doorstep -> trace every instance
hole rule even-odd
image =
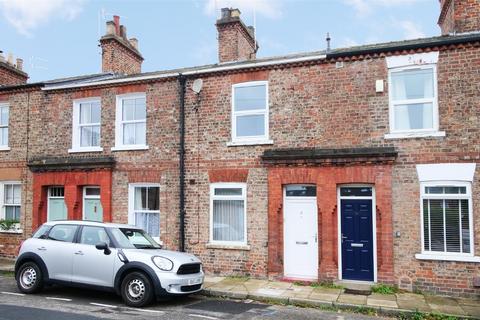
[[[368,295],[346,293],[344,289],[319,287],[314,287],[286,282],[251,279],[244,277],[214,277],[206,276],[202,295],[221,297],[235,299],[250,299],[270,303],[287,304],[305,307],[333,309],[360,312],[368,310],[380,315],[394,316],[399,315],[413,314],[417,312],[432,313],[440,313],[453,316],[462,319],[480,319],[480,299],[449,298],[443,297],[409,293],[388,294],[384,295],[375,293]]]

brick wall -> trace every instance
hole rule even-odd
[[[19,70],[15,67],[4,62],[0,62],[0,85],[14,85],[23,84],[27,82],[28,76],[24,71]]]
[[[442,33],[442,34],[457,33],[480,31],[480,0],[441,0],[441,14],[439,19],[439,23]]]
[[[102,49],[102,72],[111,72],[123,74],[136,74],[141,72],[141,66],[143,59],[140,55],[131,49],[128,45],[124,44],[122,39],[118,39],[114,36],[103,38],[100,41]]]

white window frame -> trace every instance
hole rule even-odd
[[[148,129],[147,127],[148,109],[146,97],[146,92],[139,92],[137,93],[131,93],[119,95],[116,96],[116,109],[115,132],[115,146],[110,149],[113,151],[138,150],[148,150],[147,133]],[[124,121],[122,120],[123,116],[122,112],[123,100],[126,99],[134,99],[136,98],[144,98],[146,102],[145,111],[146,116],[144,120],[132,120]],[[130,145],[123,144],[123,123],[141,123],[145,121],[145,138],[146,144],[128,144]]]
[[[471,184],[470,182],[458,181],[451,181],[438,181],[420,182],[420,209],[421,217],[420,215],[421,237],[421,254],[416,254],[416,259],[431,260],[460,261],[469,262],[480,262],[480,257],[474,256],[475,250],[474,234],[472,197]],[[469,208],[469,223],[470,231],[469,229],[470,245],[470,253],[441,252],[424,250],[424,217],[423,200],[425,199],[453,199],[457,200],[464,199],[468,200]],[[466,194],[429,194],[425,193],[425,188],[428,187],[466,187]],[[444,231],[444,237],[447,235]]]
[[[226,144],[230,146],[241,145],[273,144],[273,141],[269,140],[269,90],[268,81],[252,81],[232,85],[231,98],[231,142]],[[264,85],[266,90],[265,97],[265,102],[266,104],[265,109],[250,110],[244,111],[235,111],[235,90],[238,88],[255,86],[259,86]],[[245,116],[248,115],[264,115],[264,122],[265,134],[262,136],[253,136],[237,137],[237,130],[236,125],[238,116]]]
[[[101,97],[90,97],[92,98],[78,99],[73,101],[72,126],[72,148],[68,150],[69,153],[84,152],[100,152],[104,149],[100,146],[81,147],[80,136],[81,129],[82,125],[80,125],[80,104],[85,103],[91,103],[98,102],[100,105],[100,111],[102,108],[101,101]],[[100,145],[102,140],[101,137],[102,133],[101,126],[101,118],[99,123],[90,123],[86,126],[100,125]]]
[[[134,206],[135,188],[140,187],[159,187],[159,196],[161,191],[160,184],[156,183],[130,183],[128,186],[128,224],[135,226],[135,211]],[[160,226],[159,227],[159,237],[152,237],[155,241],[162,245],[164,243],[159,239],[162,233],[162,229],[161,212],[160,207],[161,203],[159,201],[159,210],[142,210],[142,212],[153,213],[158,213]]]
[[[388,77],[389,113],[389,125],[390,133],[385,135],[386,139],[417,137],[438,136],[445,136],[445,132],[439,132],[438,90],[437,71],[437,66],[435,62],[430,64],[420,65],[412,65],[392,68],[388,70]],[[433,72],[433,98],[393,100],[393,89],[392,74],[393,74],[416,69],[426,70],[430,68]],[[396,105],[405,105],[418,104],[421,103],[432,103],[432,128],[404,130],[399,130],[395,129],[395,114],[394,110]]]
[[[1,181],[0,184],[0,204],[1,208],[0,213],[0,219],[4,219],[7,217],[6,216],[5,210],[6,206],[10,206],[5,203],[5,186],[8,185],[19,185],[20,187],[20,220],[21,220],[24,213],[22,209],[22,183],[19,181]],[[14,226],[14,230],[9,230],[7,231],[3,230],[0,232],[22,232],[22,230],[20,230],[20,225],[21,221],[19,221],[19,223]]]
[[[0,126],[0,128],[4,128],[6,127],[8,131],[8,135],[7,144],[5,145],[0,144],[0,151],[9,151],[10,149],[9,145],[10,135],[10,131],[9,122],[6,126]],[[6,108],[8,109],[9,117],[9,121],[10,123],[10,107],[9,103],[4,102],[0,102],[0,108]]]
[[[246,247],[248,242],[247,239],[247,202],[246,187],[246,183],[211,183],[210,186],[210,208],[209,231],[209,244],[214,245],[226,246],[235,247]],[[213,239],[213,200],[244,200],[244,241],[219,241]],[[233,195],[223,196],[215,195],[214,192],[216,188],[240,188],[242,191],[242,196],[237,196]]]

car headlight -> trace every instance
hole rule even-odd
[[[171,271],[173,268],[173,262],[167,258],[158,256],[154,256],[156,257],[152,257],[152,260],[155,265],[161,270],[166,271]]]

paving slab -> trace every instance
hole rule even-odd
[[[290,297],[301,298],[308,298],[313,291],[313,289],[312,287],[304,286],[293,286],[293,287],[286,290],[286,294],[290,296]]]
[[[367,305],[370,306],[374,306],[392,308],[398,308],[397,299],[396,295],[390,294],[386,295],[376,294],[375,293],[367,297]]]
[[[318,293],[314,291],[309,295],[308,299],[315,300],[317,300],[329,302],[336,302],[339,296],[338,294]]]
[[[313,291],[313,292],[325,294],[334,294],[338,295],[343,292],[343,289],[334,288],[316,287],[315,287]]]
[[[337,302],[346,304],[357,305],[366,305],[367,301],[367,296],[363,295],[349,294],[340,294],[337,300]]]
[[[435,305],[442,305],[457,306],[459,305],[456,299],[448,297],[437,296],[425,295],[425,301],[430,305],[434,304]]]
[[[461,298],[457,298],[456,300],[460,306],[465,306],[463,305],[470,306],[480,306],[480,299],[473,299]]]
[[[465,305],[462,306],[462,308],[467,315],[480,319],[480,302],[477,306]]]
[[[452,315],[466,315],[466,312],[460,306],[444,305],[429,304],[430,307],[433,312],[442,313]]]
[[[396,294],[397,298],[397,303],[399,308],[409,310],[416,310],[424,312],[431,312],[431,310],[430,306],[426,303],[425,298],[424,296],[420,294],[406,293]]]

